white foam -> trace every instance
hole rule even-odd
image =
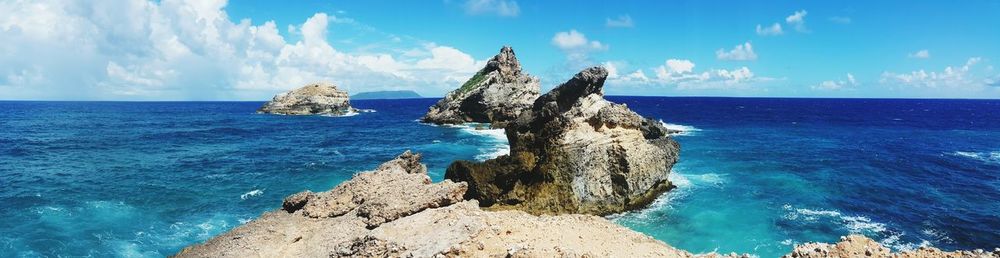
[[[660,120],[659,122],[666,128],[670,130],[680,131],[670,135],[677,136],[687,136],[694,135],[694,131],[695,132],[703,131],[701,129],[691,126],[667,123]]]
[[[263,194],[263,190],[258,189],[254,189],[254,190],[248,192],[241,195],[240,197],[242,200],[246,200],[252,197],[254,197],[259,196]]]
[[[639,210],[609,215],[608,218],[612,220],[616,220],[626,216],[639,218],[644,221],[651,213],[667,209],[674,209],[673,204],[679,200],[688,196],[696,189],[703,187],[720,187],[726,182],[725,175],[712,173],[698,174],[684,174],[673,171],[668,175],[668,179],[676,188],[669,191],[661,195],[656,199],[646,208]]]
[[[847,215],[837,210],[810,209],[804,208],[796,208],[791,205],[787,204],[782,207],[787,211],[783,218],[789,220],[798,220],[813,223],[836,223],[851,234],[860,234],[874,237],[881,244],[897,251],[906,251],[915,249],[921,247],[930,246],[930,242],[922,239],[920,243],[903,242],[901,239],[906,233],[888,229],[886,224],[874,221],[868,217]]]
[[[989,163],[1000,163],[1000,151],[986,152],[974,152],[956,151],[950,154],[952,155],[969,158]]]
[[[482,161],[509,154],[510,153],[510,149],[504,129],[495,129],[489,128],[487,124],[469,124],[467,125],[445,125],[448,127],[458,128],[465,133],[482,137],[486,137],[490,142],[491,145],[479,148],[480,152],[476,157],[476,159]]]

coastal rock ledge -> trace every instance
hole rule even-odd
[[[340,90],[334,85],[329,83],[313,83],[294,90],[276,95],[272,100],[268,102],[258,110],[258,113],[263,113],[287,115],[326,115],[339,116],[358,112],[358,110],[350,106],[348,92]]]
[[[670,131],[657,121],[640,116],[622,104],[615,104],[603,99],[603,85],[609,73],[602,67],[593,67],[581,71],[571,79],[535,100],[532,107],[521,112],[520,116],[505,127],[506,136],[510,144],[510,154],[482,162],[456,161],[448,167],[445,178],[470,184],[465,199],[473,199],[494,210],[518,209],[534,214],[579,213],[605,215],[635,209],[649,204],[659,195],[673,187],[667,176],[678,158],[680,147],[669,135]]]
[[[483,211],[475,200],[461,201],[467,185],[447,180],[432,184],[418,154],[407,152],[381,165],[374,171],[360,173],[329,191],[317,193],[306,191],[287,197],[280,210],[268,212],[256,219],[200,244],[184,248],[174,257],[679,257],[745,257],[749,256],[695,255],[669,246],[665,243],[613,223],[601,217],[586,215],[534,216],[521,211]]]
[[[997,248],[992,251],[986,251],[979,249],[968,251],[943,251],[939,249],[931,247],[921,247],[915,250],[894,253],[874,240],[861,235],[852,235],[841,237],[841,241],[835,244],[819,243],[808,243],[796,246],[792,252],[781,257],[783,258],[842,258],[865,257],[892,258],[1000,258],[1000,248]]]
[[[512,48],[508,46],[504,46],[497,55],[490,59],[485,66],[459,88],[450,92],[442,99],[430,108],[421,121],[426,123],[443,124],[460,124],[468,122],[489,123],[501,129],[504,123],[517,117],[522,110],[528,108],[540,94],[539,79],[522,72],[521,66]]]

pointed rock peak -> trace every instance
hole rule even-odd
[[[521,70],[521,66],[513,50],[510,46],[503,46],[498,54],[489,60],[484,70],[485,73],[491,72],[499,69],[501,75],[507,76],[520,74]]]
[[[608,75],[607,69],[601,67],[592,67],[583,70],[575,75],[572,79],[558,86],[550,92],[543,95],[536,100],[534,105],[536,110],[540,109],[544,103],[555,101],[560,107],[567,108],[576,101],[591,94],[597,94],[603,96],[603,85]]]

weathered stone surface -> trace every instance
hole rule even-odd
[[[464,189],[465,184],[446,181],[432,185],[426,178],[426,169],[419,161],[419,155],[405,153],[398,158],[382,165],[373,172],[362,173],[334,189],[343,190],[317,193],[305,192],[289,196],[284,203],[285,209],[266,213],[259,218],[200,244],[184,248],[176,257],[684,257],[739,257],[713,254],[697,255],[673,248],[662,242],[615,224],[601,217],[586,215],[535,216],[521,211],[483,211],[476,200],[455,203],[434,201],[444,199],[456,201]],[[368,206],[368,214],[390,214],[380,216],[386,219],[372,225],[372,217],[365,216],[360,210]],[[307,208],[322,211],[317,214],[327,215],[348,211],[340,215],[312,217],[306,214]],[[427,191],[421,189],[447,189],[457,191]],[[373,202],[382,204],[365,206]],[[327,198],[338,201],[325,202]],[[387,201],[388,197],[399,201]]]
[[[840,242],[835,244],[821,243],[808,243],[796,246],[791,253],[783,256],[783,258],[837,258],[860,257],[882,257],[907,258],[1000,258],[1000,249],[996,249],[991,252],[981,250],[967,251],[957,251],[949,252],[931,247],[921,247],[915,250],[902,252],[893,253],[887,248],[869,238],[859,235],[849,235],[851,236],[842,237]]]
[[[327,83],[316,83],[307,85],[297,89],[277,95],[258,110],[258,113],[264,113],[288,115],[330,115],[339,116],[359,111],[350,106],[348,92],[338,89],[335,85]]]
[[[530,107],[532,103],[539,95],[539,79],[522,72],[520,64],[510,46],[504,46],[498,55],[489,60],[485,67],[478,72],[458,89],[449,93],[432,107],[420,121],[438,124],[461,124],[467,122],[490,123],[497,127],[501,127],[505,123],[517,117],[522,110]]]
[[[602,88],[608,72],[602,68],[596,67],[582,70],[570,80],[538,98],[529,109],[524,111],[505,128],[511,147],[511,153],[482,163],[459,161],[452,164],[446,172],[446,179],[470,183],[466,198],[479,200],[482,205],[497,209],[520,209],[535,214],[568,213],[608,214],[632,209],[649,204],[659,195],[672,187],[667,178],[671,168],[678,158],[679,145],[668,136],[669,131],[659,123],[642,117],[621,104],[614,104],[604,99]]]

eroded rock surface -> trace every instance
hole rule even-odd
[[[851,236],[842,237],[840,242],[834,244],[822,243],[808,243],[796,246],[791,253],[783,256],[783,258],[833,258],[876,257],[909,258],[1000,258],[1000,249],[996,249],[992,251],[977,250],[969,251],[957,251],[949,252],[931,247],[921,247],[915,250],[895,253],[873,240],[869,238],[859,235],[849,235]]]
[[[539,95],[539,79],[523,72],[513,50],[508,46],[504,46],[496,56],[489,60],[485,67],[479,71],[459,88],[451,92],[429,109],[428,113],[420,120],[427,123],[444,124],[460,124],[468,122],[490,123],[497,127],[501,127],[508,121],[515,119],[521,111],[530,107],[533,102]]]
[[[604,68],[596,67],[583,70],[568,81],[540,97],[515,120],[508,124],[505,129],[511,148],[510,154],[480,163],[464,161],[454,162],[447,170],[446,179],[470,183],[466,198],[479,200],[482,205],[497,209],[520,209],[534,214],[581,213],[604,215],[633,209],[649,204],[659,195],[672,187],[667,178],[671,168],[678,158],[679,145],[668,135],[669,131],[658,122],[642,117],[621,104],[614,104],[604,99],[602,88],[608,73]]]
[[[297,89],[277,95],[258,110],[258,113],[265,113],[287,115],[329,115],[338,116],[357,112],[358,110],[350,106],[348,92],[338,89],[335,85],[327,83],[317,83],[307,85]]]
[[[601,217],[586,215],[535,216],[521,211],[482,211],[477,201],[459,201],[467,185],[448,181],[431,183],[426,174],[426,168],[419,162],[420,156],[408,152],[372,171],[359,174],[328,192],[302,192],[285,198],[282,209],[266,213],[259,218],[200,244],[184,248],[176,257],[738,257],[713,254],[697,255],[673,248],[662,242],[615,224]]]

